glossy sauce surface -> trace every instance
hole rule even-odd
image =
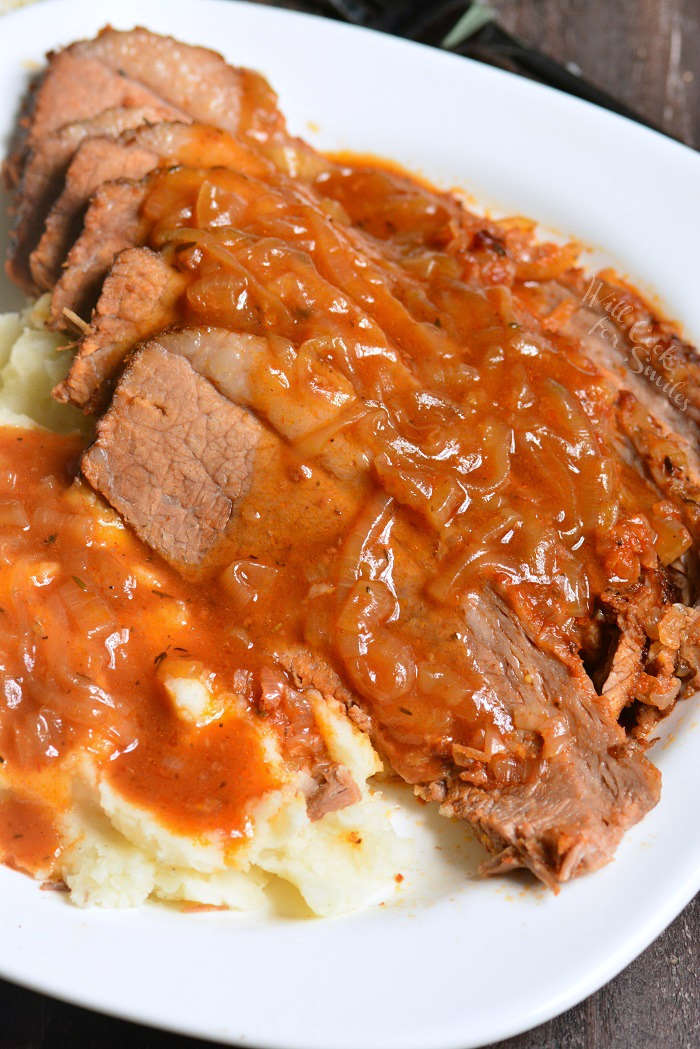
[[[30,874],[39,874],[50,878],[60,850],[60,839],[54,823],[54,810],[49,806],[26,797],[14,796],[0,797],[0,862]]]
[[[379,166],[325,161],[301,147],[296,159],[267,150],[266,171],[184,168],[156,173],[144,211],[151,239],[189,279],[174,324],[219,327],[252,337],[235,379],[244,403],[273,434],[221,547],[200,578],[187,578],[149,552],[77,481],[78,441],[44,433],[3,430],[0,436],[0,600],[3,618],[0,753],[18,770],[58,764],[82,747],[95,755],[127,796],[155,808],[171,825],[191,834],[221,828],[233,839],[245,832],[247,803],[275,784],[261,757],[255,719],[275,728],[287,761],[318,770],[328,759],[300,687],[310,676],[285,672],[303,646],[330,667],[367,710],[379,745],[408,781],[429,782],[456,760],[467,783],[504,785],[529,779],[566,738],[555,717],[513,719],[476,654],[464,625],[464,608],[474,594],[490,591],[519,612],[540,644],[565,660],[585,646],[599,596],[613,583],[635,583],[643,554],[655,547],[664,562],[673,561],[691,542],[672,506],[628,467],[615,444],[610,384],[564,328],[577,303],[565,286],[577,249],[537,244],[526,221],[487,222],[467,213],[455,199]],[[203,729],[184,729],[164,692],[163,679],[174,660],[184,672],[214,676],[223,713]]]
[[[692,543],[676,509],[630,466],[619,442],[615,419],[616,379],[593,362],[566,325],[581,305],[573,288],[578,247],[538,243],[527,219],[491,222],[469,214],[456,199],[376,164],[313,160],[302,149],[300,158],[263,178],[229,171],[181,168],[156,175],[145,208],[152,246],[164,250],[190,281],[174,323],[225,328],[257,338],[241,355],[245,377],[225,376],[297,457],[301,470],[327,491],[342,525],[342,540],[318,566],[318,581],[307,594],[305,623],[299,621],[300,592],[283,622],[329,660],[372,712],[382,746],[406,779],[428,780],[461,746],[478,761],[474,782],[507,782],[532,775],[549,744],[526,715],[516,726],[484,676],[461,626],[461,611],[470,595],[492,590],[514,608],[536,642],[566,662],[596,635],[596,601],[612,586],[636,585],[644,560],[675,561]],[[239,519],[231,524],[236,543],[247,537],[263,562],[285,534],[283,525],[266,538]],[[270,497],[283,504],[285,488]]]
[[[3,428],[0,432],[0,615],[4,623],[1,637],[0,756],[12,782],[32,781],[38,773],[84,751],[106,768],[113,783],[128,797],[155,810],[169,824],[185,834],[221,830],[232,840],[245,833],[249,803],[278,783],[264,756],[252,708],[255,697],[251,670],[266,665],[265,653],[251,657],[224,589],[188,582],[157,558],[120,524],[119,519],[76,479],[81,440],[45,432]],[[209,683],[215,698],[205,724],[198,728],[177,715],[163,682],[172,677],[194,678]],[[288,715],[279,714],[280,735],[289,734],[303,754],[325,755],[310,719],[296,730],[303,718],[291,705]]]

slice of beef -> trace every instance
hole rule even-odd
[[[276,106],[276,98],[260,75],[252,71],[229,66],[219,53],[203,47],[186,44],[168,36],[158,35],[140,26],[124,32],[106,26],[95,39],[72,44],[71,50],[84,57],[97,58],[108,67],[134,79],[197,120],[235,133],[251,119],[250,108],[269,110],[268,118],[272,126],[282,126],[282,118]]]
[[[251,373],[264,359],[269,347],[268,340],[262,337],[215,328],[187,328],[159,333],[154,340],[169,352],[185,357],[198,373],[212,382],[223,395],[245,407],[251,408],[261,414],[261,405],[252,403]],[[288,432],[282,432],[281,436],[288,438]]]
[[[309,385],[302,391],[278,392],[272,399],[253,377],[277,353],[294,356],[295,347],[279,338],[272,341],[264,337],[212,327],[200,328],[174,328],[156,334],[154,341],[169,352],[184,356],[198,373],[210,380],[221,393],[242,406],[251,409],[285,440],[294,445],[301,456],[306,438],[316,446],[320,432],[327,433],[318,450],[318,462],[332,475],[352,487],[363,484],[368,468],[366,452],[362,444],[343,433],[343,421],[351,413],[361,413],[362,407],[349,381],[336,370],[319,362],[319,371],[323,373],[323,382]],[[131,328],[125,323],[123,339],[115,340],[111,331],[93,323],[80,342],[69,374],[54,395],[87,410],[95,410],[104,404],[130,348]],[[111,289],[115,281],[115,269],[105,281],[105,289]],[[138,264],[140,249],[134,249],[133,254],[123,256]],[[126,265],[122,271],[121,280],[133,280]],[[172,311],[171,322],[176,320],[177,308]],[[102,311],[103,296],[98,304],[98,312]]]
[[[647,642],[647,636],[640,624],[634,618],[631,623],[625,623],[616,645],[608,673],[601,688],[601,695],[611,715],[618,718],[622,712],[634,699],[636,692],[642,688],[640,678],[643,674],[645,649]]]
[[[575,281],[575,293],[579,299],[578,306],[563,330],[578,340],[587,356],[602,370],[612,390],[626,389],[665,426],[697,446],[699,413],[695,407],[700,386],[700,361],[696,350],[684,343],[635,298],[636,306],[622,298],[623,306],[616,306],[617,299],[611,300],[609,313],[604,304],[614,292],[609,285],[596,278],[586,287],[582,278]],[[608,291],[598,299],[598,287]],[[596,290],[596,295],[590,292],[591,284]],[[645,342],[638,341],[643,332]],[[625,304],[632,313],[625,312]]]
[[[557,710],[563,732],[548,739],[540,773],[529,781],[487,791],[464,781],[458,768],[450,772],[444,781],[417,787],[421,797],[440,799],[442,814],[468,819],[487,848],[495,854],[495,869],[502,865],[527,867],[550,886],[608,863],[623,833],[658,802],[661,776],[615,721],[607,720],[591,683],[579,664],[566,665],[541,651],[500,597],[488,589],[471,596],[463,607],[465,628],[488,681],[513,718],[533,724],[541,717],[545,736],[555,721],[546,719],[546,710]]]
[[[62,263],[79,233],[83,211],[89,199],[102,184],[118,179],[139,180],[158,164],[158,155],[151,150],[136,145],[126,150],[116,140],[106,137],[95,137],[89,139],[78,149],[67,170],[64,188],[48,213],[43,234],[30,256],[29,263],[33,282],[40,290],[50,290],[60,277]]]
[[[160,96],[145,84],[138,82],[116,67],[111,67],[100,58],[80,51],[74,46],[49,56],[49,62],[45,73],[34,86],[20,124],[21,133],[3,167],[5,180],[10,189],[18,184],[28,155],[50,134],[67,124],[90,119],[107,109],[119,107],[160,107],[169,102],[169,110],[186,119],[187,115],[178,105]]]
[[[76,150],[84,139],[94,135],[116,137],[125,131],[143,124],[161,121],[172,115],[172,110],[164,104],[144,107],[119,107],[106,110],[87,120],[68,124],[43,138],[29,154],[13,206],[13,225],[10,231],[6,266],[7,274],[29,294],[33,294],[36,290],[28,264],[29,254],[41,237],[44,221],[49,209],[61,192],[67,168]]]
[[[65,266],[53,292],[49,320],[50,326],[59,329],[67,329],[65,310],[69,310],[81,317],[87,317],[97,301],[104,279],[117,255],[128,248],[144,242],[147,229],[142,221],[140,211],[146,192],[145,184],[131,180],[119,180],[102,184],[94,195],[85,214],[82,233],[70,250]]]
[[[138,343],[171,324],[177,301],[185,289],[186,279],[168,264],[163,256],[146,248],[130,248],[119,254],[104,285],[87,332],[80,342],[74,365],[66,379],[53,391],[56,399],[81,405],[90,404],[97,390],[103,390],[105,380],[116,374],[129,350]]]
[[[641,296],[610,271],[605,270],[589,282],[583,294],[586,311],[597,315],[596,330],[609,339],[618,353],[624,354],[628,371],[635,375],[653,391],[662,395],[677,411],[681,418],[684,414],[696,424],[700,424],[700,360],[697,349],[682,339],[673,326],[655,314]],[[584,278],[579,278],[577,283],[580,290]]]
[[[581,303],[563,330],[578,340],[587,356],[600,368],[617,425],[618,450],[632,467],[649,478],[660,491],[680,509],[684,523],[696,541],[700,533],[700,432],[694,407],[700,382],[700,363],[696,349],[681,342],[668,325],[654,317],[637,297],[599,280],[592,282],[596,296],[583,287],[583,279],[575,281],[576,293],[582,295]],[[599,301],[600,288],[607,294]],[[612,313],[605,311],[606,300]]]
[[[578,276],[571,283],[581,301],[564,330],[578,339],[586,353],[602,371],[615,425],[611,438],[622,458],[658,490],[660,500],[665,497],[679,510],[681,521],[697,544],[700,534],[700,462],[697,415],[693,407],[700,369],[696,350],[681,341],[669,325],[655,317],[640,298],[603,274],[589,282]],[[618,636],[602,686],[602,698],[613,717],[621,716],[633,737],[650,739],[660,718],[671,709],[681,690],[683,675],[693,678],[696,667],[685,664],[678,645],[673,649],[659,643],[657,623],[679,599],[693,602],[698,592],[697,550],[694,545],[681,560],[659,571],[651,543],[640,580],[631,587],[616,587],[601,596],[601,606],[617,627]]]
[[[159,332],[151,341],[168,352],[185,357],[197,373],[210,381],[221,394],[243,407],[251,410],[285,440],[297,446],[300,436],[330,426],[346,411],[360,407],[357,398],[350,399],[348,383],[339,376],[324,376],[323,391],[310,384],[303,394],[283,395],[270,400],[252,378],[268,358],[271,348],[269,340],[263,337],[215,328],[178,328]],[[80,343],[70,373],[55,393],[56,397],[93,410],[104,404],[136,338],[130,315],[115,318],[113,306],[120,285],[142,283],[137,271],[140,267],[160,273],[167,288],[172,283],[173,293],[167,301],[163,298],[163,316],[145,314],[140,333],[145,338],[147,325],[157,329],[166,324],[168,311],[177,312],[173,302],[181,286],[179,273],[173,273],[159,255],[159,268],[148,249],[134,249],[122,255],[107,280],[92,324]],[[362,485],[367,466],[363,448],[345,438],[341,431],[319,451],[318,461],[327,472],[350,488]],[[277,339],[274,349],[294,353],[293,347]],[[338,391],[335,399],[328,395],[332,387]],[[109,318],[108,324],[99,322],[102,314]],[[334,498],[338,501],[340,494],[337,489]]]
[[[6,165],[6,177],[14,185],[28,148],[32,148],[47,134],[66,123],[91,117],[110,106],[166,103],[178,113],[235,133],[245,127],[268,131],[283,128],[283,120],[277,108],[274,94],[258,74],[229,66],[219,54],[204,48],[183,44],[168,36],[160,36],[142,28],[120,31],[107,27],[94,39],[78,42],[50,57],[48,70],[33,92],[30,111],[25,117],[26,133],[24,143],[16,148]]]
[[[622,432],[626,435],[654,483],[681,511],[684,523],[696,542],[700,542],[700,462],[698,446],[657,418],[632,394],[624,390],[619,394],[617,417]]]
[[[138,413],[139,386],[134,379],[146,377],[149,369],[158,371],[159,404],[162,416],[180,416],[181,386],[190,399],[192,390],[211,390],[206,399],[208,406],[221,405],[222,417],[234,403],[203,376],[198,375],[184,355],[172,354],[155,340],[136,349],[120,379],[111,404],[98,429],[98,441],[85,455],[92,465],[85,470],[93,483],[148,543],[156,533],[159,553],[180,568],[198,566],[213,548],[213,541],[202,542],[199,529],[193,536],[191,548],[185,549],[186,534],[170,526],[169,503],[176,503],[176,524],[192,499],[199,519],[201,509],[200,494],[184,486],[177,491],[179,472],[178,450],[169,443],[167,454],[173,456],[169,467],[158,457],[159,468],[169,475],[166,485],[168,500],[140,488],[137,510],[131,509],[129,481],[125,479],[125,464],[131,445],[124,445],[124,434],[135,430],[126,420],[127,409],[134,425],[148,425]],[[259,542],[267,555],[281,562],[288,550],[287,534],[302,519],[318,547],[318,557],[329,558],[337,548],[347,516],[355,510],[357,497],[333,479],[325,476],[302,482],[296,459],[284,442],[246,409],[235,404],[235,411],[250,419],[257,435],[255,449],[255,471],[250,473],[250,501],[240,506],[240,512],[227,518],[229,528],[225,537],[221,517],[217,518],[225,563],[249,555]],[[151,488],[160,485],[160,473],[156,471],[150,479]],[[158,439],[157,434],[144,435],[144,446]],[[146,504],[151,507],[147,521],[144,517]],[[172,411],[166,400],[173,395]],[[100,463],[100,472],[96,474],[94,464]]]
[[[679,662],[677,672],[683,682],[683,690],[686,695],[697,690],[700,672],[700,606],[690,609],[682,605],[673,605],[673,615],[668,614],[660,621],[658,630],[660,642],[678,652]]]
[[[294,448],[298,457],[314,453],[318,463],[327,473],[351,490],[366,484],[369,463],[364,443],[346,432],[345,424],[349,418],[364,413],[363,405],[347,377],[322,360],[315,361],[319,381],[284,391],[277,388],[273,397],[260,377],[274,373],[274,359],[299,359],[295,346],[278,337],[269,338],[213,327],[172,329],[156,336],[156,341],[169,351],[185,356],[197,372],[210,380],[221,393],[252,411]],[[408,384],[412,377],[404,370],[403,381]]]
[[[118,387],[110,409],[98,425],[96,441],[83,456],[82,467],[85,477],[126,519],[144,541],[168,559],[184,566],[199,564],[219,540],[228,523],[236,503],[249,487],[256,451],[265,433],[251,415],[218,394],[211,384],[196,374],[184,358],[171,356],[159,347],[151,346],[135,354]]]
[[[131,130],[118,138],[90,137],[79,146],[66,172],[64,188],[48,214],[45,231],[30,259],[30,264],[36,286],[49,289],[59,277],[61,265],[79,232],[83,214],[92,196],[102,183],[123,179],[139,180],[158,166],[182,165],[196,167],[230,167],[241,173],[255,177],[267,175],[271,167],[268,162],[225,131],[201,124],[187,124],[181,121],[164,121]]]
[[[67,378],[54,389],[54,398],[92,412],[106,405],[124,361],[137,342],[162,332],[173,324],[177,316],[177,303],[186,285],[186,277],[170,266],[163,256],[146,247],[125,249],[117,258],[104,283],[89,326],[80,341]],[[198,372],[212,381],[227,396],[245,404],[249,397],[247,373],[252,362],[267,346],[267,340],[218,329],[188,329],[159,335],[158,342],[166,351],[186,357]]]

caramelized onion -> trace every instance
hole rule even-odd
[[[452,755],[457,766],[467,766],[473,761],[485,763],[489,762],[489,756],[483,751],[456,743],[452,745]]]
[[[369,500],[346,537],[337,560],[338,602],[343,602],[360,574],[363,563],[372,556],[372,548],[391,527],[391,515],[393,499],[382,493],[378,493]]]
[[[270,594],[279,577],[279,570],[273,566],[256,561],[243,559],[233,562],[226,568],[221,577],[222,582],[234,602],[234,607],[239,611],[244,612],[257,603],[269,600]]]
[[[503,537],[519,526],[520,516],[515,512],[508,514],[502,514],[493,521],[482,526],[481,535],[477,531],[466,541],[462,541],[457,550],[448,557],[428,584],[427,591],[433,599],[439,603],[448,603],[456,598],[460,590],[468,585],[467,574],[470,566],[479,564],[489,555],[493,541]]]
[[[246,208],[247,202],[239,195],[231,190],[225,190],[210,179],[205,179],[201,184],[198,192],[194,212],[194,216],[197,226],[204,228],[213,228],[236,225],[236,220]]]
[[[78,576],[74,579],[61,585],[58,591],[58,595],[69,617],[80,632],[84,632],[85,636],[90,637],[99,632],[109,634],[114,630],[116,623],[114,615],[108,604],[83,581]]]
[[[362,694],[376,700],[396,700],[411,690],[415,684],[417,673],[414,653],[408,643],[386,626],[396,608],[396,599],[383,582],[359,579],[351,589],[337,619],[336,632],[338,649],[353,684]]]
[[[346,428],[352,426],[367,416],[367,409],[363,401],[348,404],[340,410],[331,421],[305,434],[294,442],[295,449],[299,456],[303,458],[318,456],[327,444],[329,440]]]
[[[561,246],[550,243],[542,244],[527,250],[520,259],[516,260],[516,272],[519,279],[525,281],[544,281],[556,279],[576,264],[580,251],[580,246],[572,242]]]
[[[543,743],[541,755],[544,758],[551,758],[560,752],[567,744],[570,738],[568,727],[563,717],[558,715],[548,715],[544,710],[526,708],[515,708],[513,716],[514,723],[519,730],[533,731],[539,734]]]
[[[29,519],[22,503],[16,499],[6,500],[8,499],[0,500],[0,528],[6,527],[11,528],[25,529],[29,527]]]
[[[692,547],[692,537],[681,521],[668,518],[654,518],[653,525],[656,536],[654,545],[660,560],[664,565],[671,565]]]

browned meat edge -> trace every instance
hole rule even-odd
[[[94,40],[80,41],[61,51],[50,55],[48,69],[32,92],[22,120],[23,138],[5,163],[5,177],[10,186],[16,185],[27,154],[43,137],[66,123],[87,119],[110,107],[167,104],[185,118],[189,117],[234,132],[239,128],[245,79],[253,75],[229,66],[219,54],[205,48],[183,44],[170,37],[156,35],[141,27],[122,32],[106,26]],[[281,117],[273,113],[269,119],[281,125]]]
[[[36,291],[28,263],[30,253],[39,241],[49,209],[61,192],[68,165],[80,143],[93,135],[109,135],[115,137],[128,129],[150,122],[164,120],[172,114],[172,110],[163,105],[144,107],[119,107],[106,110],[90,119],[66,125],[43,137],[29,153],[12,208],[13,222],[9,237],[6,266],[7,275],[30,295]]]

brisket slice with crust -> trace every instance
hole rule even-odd
[[[579,662],[567,666],[541,651],[502,600],[494,593],[487,590],[470,597],[464,606],[465,624],[501,700],[508,694],[512,711],[524,702],[540,709],[553,700],[576,742],[545,762],[541,773],[533,783],[487,791],[460,781],[458,770],[441,783],[418,789],[422,797],[440,799],[443,814],[467,819],[494,855],[493,870],[526,866],[548,885],[594,870],[608,862],[625,830],[636,822],[658,801],[661,776],[614,720],[608,721],[601,713],[599,698]]]
[[[64,188],[50,210],[45,223],[44,231],[37,246],[30,255],[29,264],[34,285],[41,290],[49,290],[55,285],[61,273],[62,263],[79,233],[83,210],[91,195],[104,183],[114,179],[139,180],[157,165],[158,157],[152,150],[136,146],[124,151],[115,140],[107,137],[91,138],[77,151],[68,168]]]
[[[542,651],[531,640],[511,610],[490,590],[472,596],[464,608],[464,630],[480,659],[489,660],[488,671],[494,688],[510,712],[532,705],[542,711],[552,700],[575,736],[571,745],[543,763],[542,773],[532,783],[485,790],[460,780],[461,767],[455,763],[434,781],[414,784],[415,793],[426,801],[439,803],[442,815],[464,818],[474,827],[481,842],[494,856],[482,869],[488,874],[524,866],[553,889],[557,883],[596,869],[610,861],[621,836],[656,804],[660,790],[660,774],[614,720],[607,718],[583,669],[573,670]],[[380,751],[388,752],[382,730],[366,713],[366,704],[348,691],[327,663],[311,652],[300,648],[275,653],[299,687],[315,687],[344,701],[351,718],[371,734]],[[402,773],[400,758],[389,750],[389,760],[397,772]]]
[[[165,101],[146,86],[111,68],[99,59],[80,54],[70,48],[50,55],[46,71],[32,86],[26,98],[12,150],[3,165],[3,176],[8,189],[19,185],[27,159],[46,137],[65,125],[90,119],[108,109],[126,107],[161,107]],[[172,105],[171,110],[180,115],[179,109]]]
[[[12,208],[13,222],[9,237],[6,266],[7,274],[29,294],[34,294],[35,289],[28,263],[30,252],[38,242],[43,232],[43,224],[50,208],[61,192],[65,175],[72,157],[82,141],[91,136],[117,136],[125,131],[147,123],[155,123],[172,116],[173,111],[165,105],[152,105],[143,107],[120,107],[109,109],[89,119],[68,124],[45,136],[29,154]]]
[[[228,524],[236,502],[248,489],[255,452],[265,432],[248,413],[226,400],[182,358],[172,357],[160,348],[151,346],[136,353],[122,378],[111,407],[98,426],[97,439],[83,457],[82,469],[87,479],[129,521],[141,538],[157,551],[186,565],[197,564],[209,553]]]
[[[109,107],[167,103],[179,117],[190,118],[236,133],[245,115],[245,95],[248,89],[258,102],[264,93],[264,81],[257,74],[229,66],[219,54],[205,48],[183,44],[170,37],[156,35],[143,28],[120,32],[107,26],[95,39],[78,42],[50,56],[47,71],[34,88],[21,121],[22,134],[5,166],[6,181],[12,186],[17,184],[27,154],[43,137],[66,123],[89,118]],[[282,128],[283,122],[270,89],[265,104],[256,111],[254,119],[266,121],[269,128]]]
[[[624,371],[631,380],[645,383],[673,413],[674,423],[683,429],[700,423],[700,362],[696,348],[681,339],[673,325],[654,315],[639,295],[607,271],[588,281],[580,274],[568,282],[582,303],[576,314],[577,326],[582,335],[598,334],[624,363]]]
[[[51,327],[65,330],[68,326],[65,311],[70,310],[82,317],[88,316],[98,299],[103,282],[116,257],[121,252],[144,241],[146,233],[140,210],[146,191],[144,183],[131,180],[117,180],[100,186],[92,198],[85,216],[82,233],[71,249],[52,296],[49,323]]]
[[[482,865],[482,873],[491,874],[526,867],[550,887],[608,863],[622,835],[658,801],[661,775],[614,719],[610,721],[582,668],[570,668],[543,653],[530,638],[509,607],[492,591],[488,589],[465,602],[463,625],[476,652],[490,660],[488,670],[499,696],[505,696],[510,713],[529,704],[542,711],[553,698],[561,716],[577,734],[573,744],[543,764],[542,777],[532,783],[485,790],[460,780],[460,765],[445,769],[444,776],[414,786],[415,793],[424,800],[439,804],[442,815],[467,819],[492,857]],[[275,649],[275,656],[300,688],[314,687],[343,701],[351,719],[383,749],[382,730],[367,714],[365,705],[347,689],[330,665],[309,650],[299,648]]]
[[[94,388],[98,388],[105,399],[111,386],[109,381],[116,373],[130,349],[140,341],[169,325],[177,302],[186,287],[186,279],[168,264],[162,255],[144,247],[126,249],[118,255],[105,282],[88,331],[81,340],[76,358],[80,363],[54,391],[56,400],[85,404]]]
[[[146,487],[136,492],[114,455],[125,461],[132,454],[138,457],[130,442],[136,424],[146,425],[145,418],[139,414],[141,401],[157,401],[159,413],[147,415],[156,429],[166,427],[168,418],[179,416],[182,396],[193,397],[193,390],[211,412],[217,407],[229,418],[229,407],[237,418],[247,420],[246,433],[256,435],[255,442],[250,441],[249,474],[242,492],[255,482],[251,512],[263,532],[268,546],[281,543],[274,556],[282,556],[286,547],[286,530],[303,518],[325,552],[333,551],[341,539],[344,520],[354,507],[354,496],[333,478],[324,478],[324,484],[301,485],[289,477],[289,469],[297,460],[290,461],[287,446],[255,416],[224,395],[206,377],[198,373],[184,353],[171,353],[163,343],[154,340],[134,349],[107,411],[98,425],[97,440],[84,454],[85,472],[92,484],[116,505],[141,537],[152,545],[151,535],[157,533],[159,554],[179,567],[198,566],[212,547],[201,541],[201,532],[193,533],[193,550],[186,550],[186,533],[173,530],[169,524],[171,508],[186,505],[193,493],[184,485],[178,494],[178,449],[169,438],[168,452],[173,464],[166,501],[155,500]],[[206,517],[208,501],[201,502],[196,495],[197,510],[204,532],[211,537],[216,527],[218,540],[223,537],[222,516]],[[242,544],[249,545],[247,515],[229,516],[230,526],[240,530]],[[285,485],[285,499],[279,499],[280,485]],[[159,439],[155,430],[144,443]],[[149,482],[153,485],[160,483],[157,472]],[[175,401],[172,410],[167,406],[169,396]],[[259,468],[253,473],[253,452]],[[129,508],[133,502],[136,508],[133,514]]]
[[[684,523],[696,541],[700,540],[700,462],[698,416],[693,409],[700,383],[700,362],[696,351],[643,308],[641,301],[626,290],[626,301],[634,302],[636,322],[652,333],[653,350],[629,337],[631,327],[610,316],[599,306],[595,307],[582,301],[564,329],[565,333],[578,339],[587,355],[602,371],[614,402],[619,434],[628,441],[626,448],[621,448],[637,471],[647,475],[664,495],[679,507]],[[670,397],[665,385],[673,381],[678,385],[677,398]],[[659,381],[658,369],[665,369],[667,375],[664,382]],[[656,364],[642,369],[640,361],[648,359]],[[580,280],[576,286],[576,293],[586,293]]]
[[[668,331],[668,327],[651,315],[648,309],[638,315],[645,330],[658,332],[659,345],[652,350],[629,336],[630,326],[624,326],[600,308],[594,308],[582,301],[563,330],[580,341],[585,353],[604,372],[611,390],[627,391],[648,410],[666,432],[672,432],[690,447],[696,463],[700,463],[697,452],[700,415],[693,408],[700,386],[700,363],[697,352]],[[649,358],[649,365],[642,364]]]
[[[681,509],[684,522],[696,542],[700,542],[700,470],[697,445],[671,428],[648,410],[646,405],[624,389],[619,395],[617,417],[621,429],[626,435],[649,475],[660,490]]]
[[[140,180],[156,167],[177,165],[196,166],[206,161],[208,167],[229,166],[244,174],[256,176],[267,174],[269,167],[261,158],[225,132],[209,126],[178,121],[163,121],[130,130],[118,137],[93,136],[84,141],[76,151],[65,174],[65,184],[47,216],[44,233],[29,261],[36,286],[50,289],[60,276],[62,264],[79,233],[82,218],[92,196],[102,183],[125,179]]]

